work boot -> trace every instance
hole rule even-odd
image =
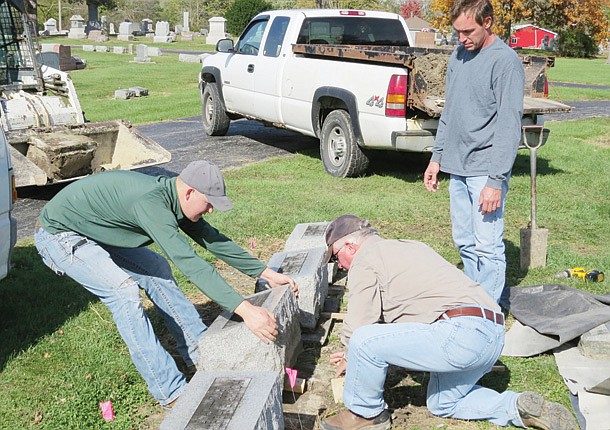
[[[388,430],[391,426],[390,414],[388,410],[385,410],[375,417],[367,419],[353,413],[348,409],[346,408],[333,417],[323,420],[320,424],[320,428],[323,430]]]
[[[523,392],[517,399],[517,408],[524,425],[530,427],[546,430],[580,430],[580,429],[575,419],[569,410],[560,404],[546,401],[541,395],[533,392]]]

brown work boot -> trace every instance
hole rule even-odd
[[[323,420],[320,424],[320,428],[323,430],[387,430],[391,427],[390,413],[387,409],[375,417],[367,419],[353,413],[348,409],[346,408],[333,417]]]
[[[570,411],[560,404],[546,401],[541,395],[533,392],[523,392],[517,399],[517,408],[524,425],[530,427],[546,430],[580,430],[579,426]]]

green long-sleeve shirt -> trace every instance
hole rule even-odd
[[[243,301],[243,297],[232,288],[213,267],[200,257],[190,245],[187,239],[179,230],[183,231],[197,243],[228,264],[250,276],[259,276],[266,266],[204,220],[193,222],[185,218],[181,210],[176,188],[176,178],[161,176],[156,177],[129,171],[112,171],[93,175],[70,184],[45,205],[39,218],[41,226],[51,234],[73,231],[102,244],[118,247],[133,248],[145,246],[155,242],[179,269],[205,294],[224,308],[232,311]]]

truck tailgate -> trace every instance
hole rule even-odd
[[[524,97],[524,114],[545,114],[561,112],[570,112],[572,109],[572,107],[556,101],[551,100],[544,98]]]

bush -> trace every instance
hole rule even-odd
[[[598,49],[592,37],[581,30],[575,29],[569,29],[559,32],[558,51],[561,56],[580,58],[589,58],[597,55]]]
[[[235,0],[226,13],[225,18],[227,19],[226,26],[227,30],[231,35],[236,36],[242,32],[250,20],[256,15],[261,12],[272,9],[272,5],[264,0]]]

